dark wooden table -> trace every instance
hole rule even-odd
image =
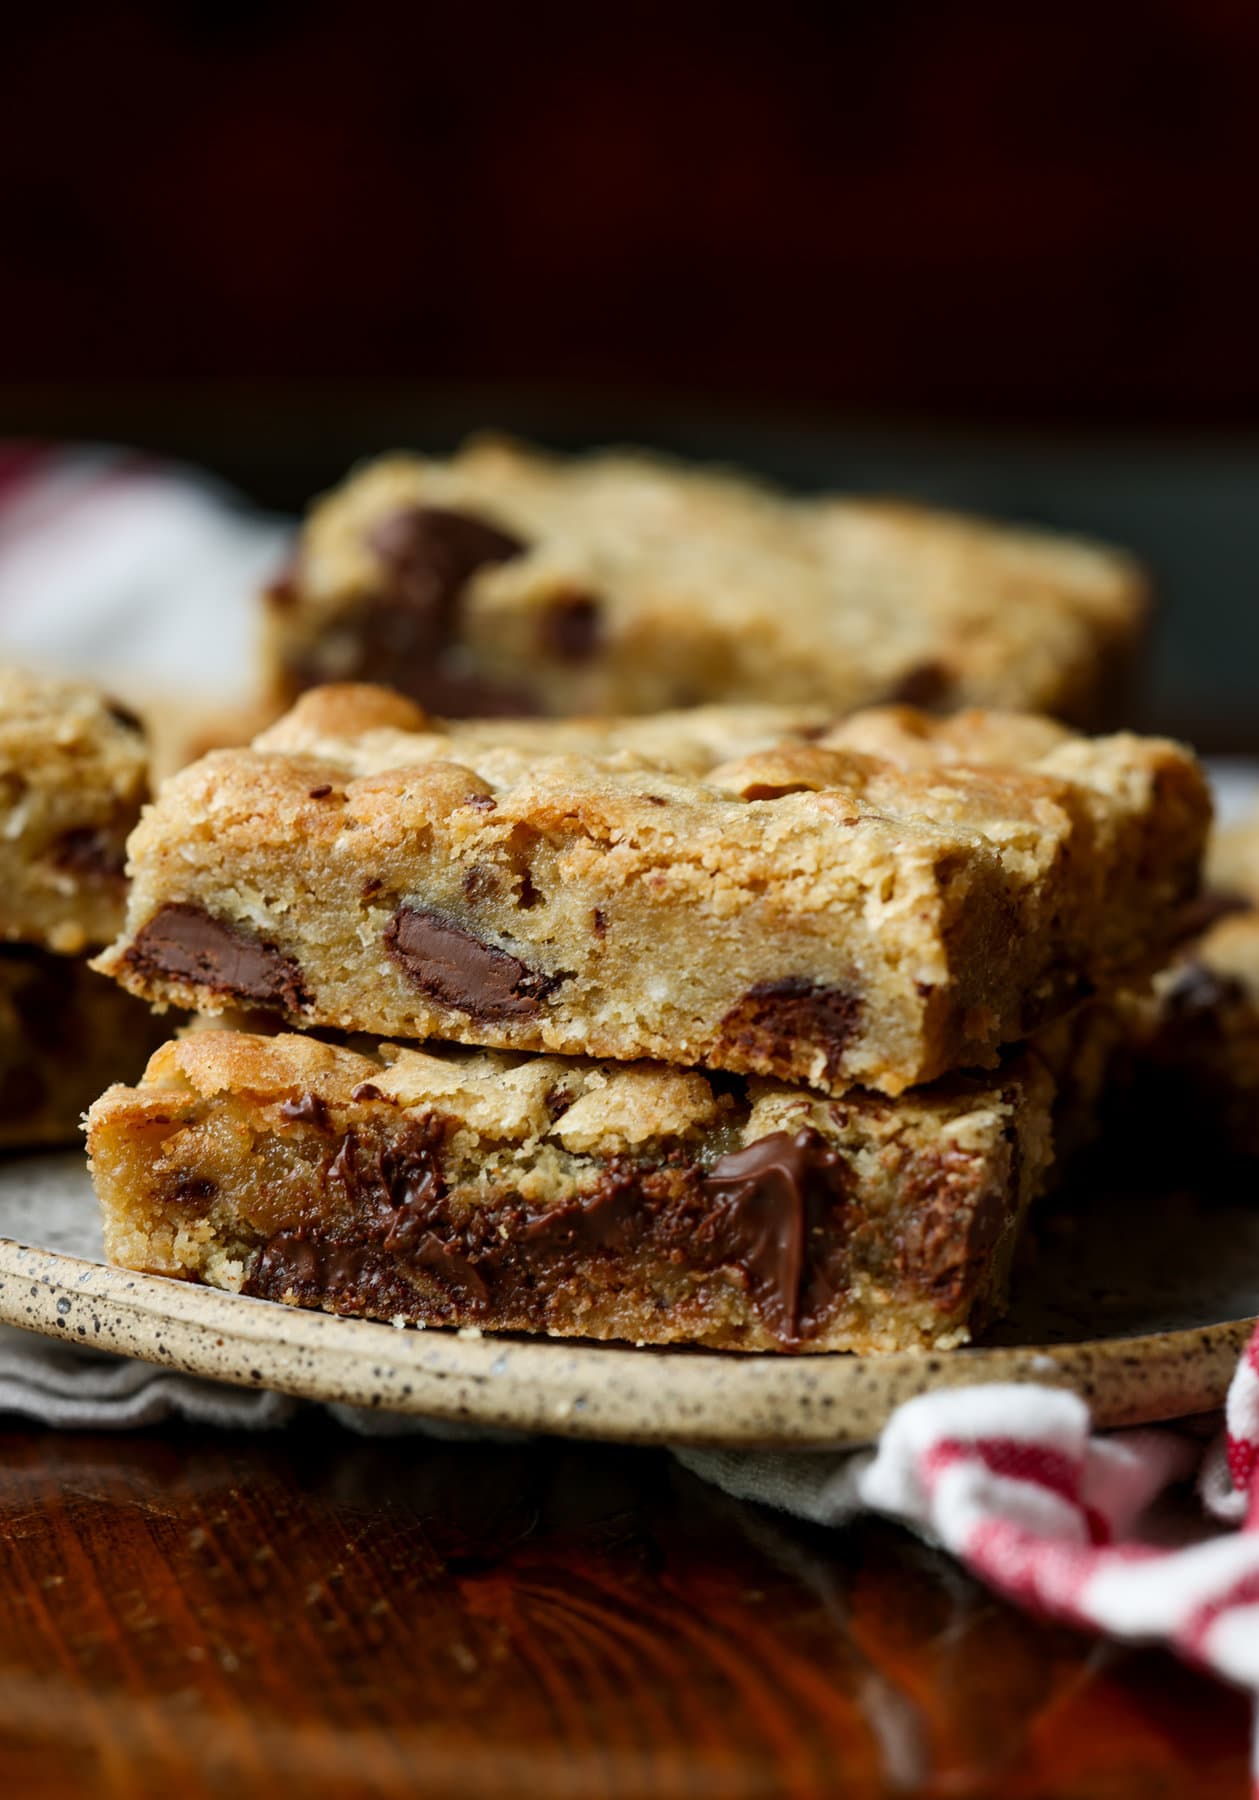
[[[745,1800],[761,1797],[935,1795],[1088,1800],[1245,1794],[1247,1719],[1241,1699],[1157,1653],[1119,1651],[1021,1617],[904,1533],[877,1522],[826,1533],[729,1500],[690,1477],[665,1454],[543,1444],[492,1446],[359,1439],[314,1421],[265,1439],[178,1428],[116,1437],[9,1428],[0,1439],[0,1793],[16,1796],[418,1796]]]

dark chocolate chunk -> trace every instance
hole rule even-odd
[[[214,917],[198,905],[181,903],[164,905],[140,929],[125,953],[125,961],[144,978],[202,987],[219,996],[229,996],[248,1006],[271,1008],[290,1015],[310,1004],[299,965],[274,945],[256,937],[237,924]]]
[[[354,673],[363,678],[380,677],[438,710],[469,712],[477,699],[493,700],[482,684],[472,684],[466,671],[443,666],[443,659],[459,636],[459,609],[467,582],[481,567],[501,563],[525,552],[525,543],[472,514],[416,505],[393,514],[376,524],[366,540],[383,565],[381,586],[353,625],[361,656]],[[506,710],[489,703],[485,711]]]
[[[705,1190],[720,1202],[701,1229],[700,1240],[747,1272],[751,1294],[768,1325],[786,1342],[797,1341],[807,1303],[809,1238],[838,1200],[843,1160],[812,1127],[793,1134],[781,1130],[718,1159],[704,1181]]]
[[[473,809],[485,811],[494,810],[497,805],[496,799],[491,795],[478,793],[469,795],[463,803]]]
[[[901,1194],[905,1219],[897,1234],[894,1270],[896,1280],[906,1293],[926,1295],[933,1304],[948,1310],[963,1303],[972,1290],[1011,1214],[1012,1199],[1019,1191],[1021,1144],[1016,1134],[1010,1134],[1010,1164],[1006,1181],[975,1187],[975,1157],[953,1145],[918,1154],[904,1172]]]
[[[312,1092],[305,1092],[296,1099],[284,1101],[279,1108],[280,1116],[287,1121],[310,1124],[324,1131],[329,1127],[329,1114],[325,1100]]]
[[[193,1203],[211,1199],[218,1193],[218,1186],[214,1180],[206,1177],[185,1176],[178,1179],[170,1191],[171,1201],[178,1203]]]
[[[328,1207],[329,1234],[312,1244],[303,1228],[277,1232],[253,1261],[245,1291],[265,1297],[331,1301],[337,1310],[387,1317],[399,1312],[436,1320],[453,1313],[476,1317],[493,1307],[498,1317],[545,1329],[552,1304],[574,1281],[595,1286],[635,1284],[638,1259],[690,1269],[699,1278],[737,1269],[768,1329],[786,1349],[805,1341],[845,1289],[848,1236],[843,1215],[846,1170],[841,1158],[813,1129],[776,1133],[722,1158],[705,1174],[684,1152],[654,1168],[620,1156],[606,1160],[586,1190],[556,1205],[530,1211],[507,1188],[471,1207],[451,1198],[441,1162],[448,1123],[431,1116],[386,1133],[349,1131],[323,1172],[323,1186],[340,1188]],[[433,1278],[449,1298],[434,1297],[429,1278]]]
[[[541,1004],[568,976],[564,974],[545,975],[531,970],[519,958],[483,940],[445,914],[404,904],[395,912],[383,935],[388,953],[415,987],[441,1005],[479,1020],[534,1016]]]
[[[757,983],[721,1020],[720,1051],[736,1050],[752,1068],[787,1075],[799,1073],[803,1050],[820,1049],[825,1053],[825,1078],[829,1081],[841,1071],[844,1053],[859,1024],[862,1008],[860,997],[841,989],[820,985],[805,977],[789,977]]]
[[[474,864],[465,870],[461,880],[462,889],[465,897],[470,903],[475,904],[494,895],[499,890],[499,877],[493,868],[478,864]]]
[[[599,651],[601,640],[601,616],[599,602],[590,594],[573,594],[556,599],[542,612],[540,624],[540,646],[542,653],[562,662],[579,663],[591,660]]]
[[[379,1101],[384,1097],[380,1089],[368,1080],[356,1085],[351,1091],[351,1099],[355,1102]]]
[[[333,792],[331,784],[320,784],[309,790],[309,798],[316,800],[328,797]]]
[[[91,877],[121,880],[125,873],[125,849],[116,832],[103,827],[85,827],[70,828],[60,834],[53,848],[53,859],[57,867],[70,872]]]
[[[132,732],[143,734],[145,728],[142,718],[129,707],[111,698],[107,698],[105,704],[107,712],[119,725]]]
[[[952,678],[948,669],[938,661],[926,661],[908,669],[899,679],[889,697],[892,702],[926,708],[938,706],[947,698],[952,684]]]

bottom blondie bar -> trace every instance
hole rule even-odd
[[[361,1052],[305,1037],[202,1030],[163,1045],[137,1088],[111,1087],[89,1112],[89,1148],[111,1261],[272,1300],[392,1321],[761,1351],[880,1351],[957,1346],[999,1308],[1020,1221],[1048,1166],[1053,1082],[1036,1056],[1013,1057],[996,1075],[949,1078],[895,1101],[860,1091],[832,1100],[798,1089],[665,1067],[442,1048],[431,1053],[381,1043]]]
[[[105,1084],[121,1075],[137,1073],[170,1028],[169,1020],[158,1020],[139,1002],[88,968],[85,962],[24,945],[0,944],[0,1150],[71,1144],[79,1138],[82,1115]]]

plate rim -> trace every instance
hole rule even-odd
[[[875,1356],[828,1354],[788,1356],[516,1336],[451,1328],[408,1329],[242,1296],[166,1276],[136,1272],[0,1235],[0,1323],[234,1385],[483,1428],[627,1443],[734,1449],[843,1449],[870,1442],[898,1404],[925,1391],[991,1382],[1038,1381],[1075,1391],[1089,1403],[1096,1427],[1133,1426],[1221,1406],[1238,1359],[1256,1323],[1254,1316],[1162,1332],[1044,1344],[977,1346],[951,1351],[904,1351]]]

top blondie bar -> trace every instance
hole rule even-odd
[[[894,1094],[959,1066],[992,1064],[1000,1047],[1162,955],[1196,886],[1210,803],[1198,764],[1178,745],[1124,734],[1090,741],[1034,716],[972,712],[939,721],[911,708],[874,709],[833,725],[807,709],[704,709],[642,720],[441,724],[383,688],[317,689],[249,749],[214,753],[166,783],[130,841],[132,888],[126,932],[96,965],[148,999],[214,1012],[241,1005],[274,1010],[296,1025],[620,1059],[644,1058],[798,1080],[837,1094],[856,1083]]]
[[[109,942],[122,926],[125,885],[125,844],[148,792],[148,748],[139,719],[89,686],[0,666],[0,938],[71,954]]]
[[[748,479],[622,451],[562,460],[500,440],[475,439],[445,462],[397,454],[366,466],[313,508],[289,572],[268,591],[268,647],[274,685],[286,702],[308,687],[330,681],[385,681],[445,715],[639,713],[706,703],[819,702],[835,713],[900,700],[946,711],[965,704],[1038,710],[1094,725],[1141,634],[1147,605],[1144,578],[1129,558],[1100,546],[900,503],[832,496],[792,500]]]

